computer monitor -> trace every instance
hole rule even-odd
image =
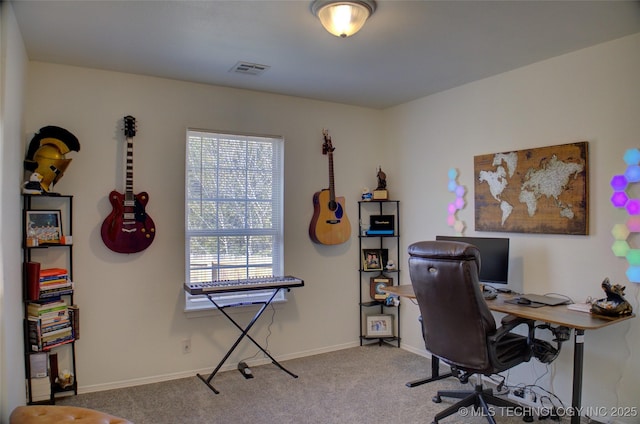
[[[477,247],[480,253],[481,263],[479,274],[480,283],[487,284],[508,284],[509,256],[509,238],[503,238],[473,237],[455,236],[436,236],[436,240],[443,240],[465,242],[473,245]]]

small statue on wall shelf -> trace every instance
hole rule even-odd
[[[377,173],[378,184],[376,189],[373,193],[373,200],[388,200],[388,192],[386,188],[387,187],[386,178],[386,173],[383,172],[379,165]]]
[[[42,175],[37,172],[33,172],[30,176],[28,181],[23,184],[22,191],[25,194],[43,194],[43,189],[41,183],[42,179]]]
[[[385,190],[386,188],[386,173],[384,173],[381,169],[381,167],[378,167],[377,177],[378,181],[378,185],[376,189],[377,190]]]
[[[73,373],[66,369],[65,368],[55,380],[58,386],[62,389],[68,389],[72,387],[74,383],[74,377]]]

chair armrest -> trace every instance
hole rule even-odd
[[[501,319],[501,327],[497,329],[496,333],[492,336],[490,336],[490,340],[499,341],[504,335],[508,333],[515,328],[521,325],[527,325],[528,329],[528,336],[530,340],[533,340],[535,328],[535,321],[533,320],[515,316],[513,315],[507,315]]]
[[[496,369],[502,370],[507,369],[521,362],[529,360],[532,355],[532,347],[534,338],[535,326],[535,321],[511,315],[507,315],[501,320],[502,326],[496,330],[494,334],[488,336],[487,340],[489,348],[489,354],[492,363]],[[521,325],[526,325],[528,329],[526,336],[519,335],[510,331]]]
[[[533,320],[520,317],[513,315],[507,315],[502,318],[501,323],[502,327],[509,327],[509,329],[512,329],[519,325],[524,324],[529,324],[533,325],[534,321]]]
[[[498,328],[494,334],[488,336],[488,340],[490,344],[497,344],[515,328],[521,325],[527,325],[528,329],[527,340],[530,345],[534,339],[535,327],[535,321],[530,319],[523,318],[512,315],[507,315],[501,319],[502,326]]]

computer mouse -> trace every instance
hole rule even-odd
[[[531,300],[528,299],[523,297],[520,297],[517,302],[519,304],[525,305],[529,305],[531,304]]]

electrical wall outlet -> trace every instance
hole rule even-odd
[[[182,353],[184,354],[191,353],[191,340],[189,339],[183,339],[182,342]]]

